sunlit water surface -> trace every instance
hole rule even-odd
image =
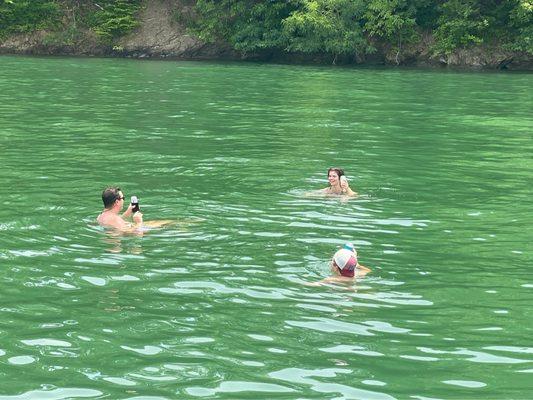
[[[533,108],[531,75],[264,65],[86,59],[0,57],[0,299],[0,399],[201,399],[530,399],[533,392],[533,297],[532,258]],[[174,219],[176,224],[138,236],[118,236],[103,232],[94,222],[102,207],[99,193],[107,185],[120,185],[126,196],[139,195],[145,220]],[[360,261],[374,271],[351,286],[305,286],[328,276],[328,258],[347,240],[358,247]],[[304,195],[327,185],[326,172],[329,166],[342,166],[360,197],[349,201]]]

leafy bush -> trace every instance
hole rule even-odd
[[[438,21],[438,26],[434,34],[436,44],[434,49],[438,52],[442,52],[449,54],[458,47],[467,47],[473,44],[479,44],[483,42],[483,31],[488,25],[488,20],[481,15],[475,0],[449,0],[440,7],[441,15]]]
[[[533,55],[533,0],[521,0],[511,12],[510,19],[511,26],[515,29],[517,33],[513,41],[510,42],[510,47],[514,50],[523,51]]]
[[[65,46],[63,45],[71,46],[75,45],[83,40],[84,37],[82,32],[73,25],[68,25],[65,29],[54,31],[48,32],[43,39],[43,44],[47,46]]]
[[[57,26],[60,22],[62,13],[60,7],[55,1],[39,0],[24,1],[16,0],[0,0],[0,35],[3,36],[14,33],[23,33]]]
[[[408,38],[416,37],[416,33],[415,29],[416,23],[414,18],[415,8],[405,0],[372,0],[367,3],[366,11],[364,15],[366,20],[365,29],[371,36],[377,36],[394,40],[401,36]]]
[[[140,0],[104,0],[98,2],[97,10],[87,16],[87,23],[98,36],[105,41],[110,41],[114,38],[124,35],[128,33],[139,25],[136,15],[140,9]]]
[[[348,56],[372,52],[374,43],[388,44],[390,49],[398,50],[397,60],[404,43],[416,42],[422,33],[432,33],[435,40],[434,53],[440,54],[483,43],[490,43],[533,54],[533,0],[181,0],[182,12],[176,11],[175,18],[206,42],[223,41],[230,43],[235,49],[245,53],[263,50],[327,54]],[[73,43],[79,41],[84,28],[93,30],[104,42],[110,43],[116,38],[126,34],[138,26],[137,16],[143,0],[0,0],[0,37],[19,32],[29,32],[40,29],[50,30],[48,41],[62,43]]]
[[[50,33],[46,40],[52,43],[71,42],[78,32],[74,32],[77,28],[76,23],[65,28],[65,32],[61,32],[62,20],[67,12],[77,16],[76,21],[91,29],[101,38],[106,41],[110,41],[114,38],[126,34],[139,25],[136,15],[140,9],[141,0],[108,0],[88,1],[83,2],[67,0],[61,2],[50,0],[0,0],[0,35],[4,36],[13,33],[34,31],[40,29],[49,29],[57,31]]]
[[[355,53],[367,51],[368,44],[363,34],[363,29],[360,22],[364,9],[363,1],[343,0],[319,0],[317,1],[301,1],[302,7],[292,12],[283,22],[284,33],[287,43],[286,50],[310,53],[323,52],[335,55],[357,54]]]
[[[195,6],[196,18],[188,18],[189,25],[200,38],[207,41],[226,40],[238,50],[249,51],[268,48],[289,51],[349,54],[359,51],[369,52],[373,49],[369,42],[372,37],[379,38],[400,50],[404,43],[417,41],[422,31],[434,33],[436,53],[449,53],[457,49],[486,42],[509,43],[513,48],[533,53],[533,0],[314,0],[198,0]]]
[[[195,8],[198,17],[192,20],[188,27],[203,40],[213,42],[220,39],[227,41],[236,49],[246,52],[263,49],[282,48],[286,45],[283,31],[282,22],[293,8],[293,1],[279,0],[260,1],[240,0],[197,0]]]

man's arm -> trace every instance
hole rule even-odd
[[[117,216],[116,224],[114,224],[114,227],[119,230],[126,233],[138,233],[141,226],[143,222],[142,213],[136,212],[133,216],[133,223],[126,222],[121,216]]]
[[[143,223],[143,214],[139,211],[138,211],[134,213],[132,218],[133,220],[134,225],[137,226],[137,227],[142,225]]]
[[[122,215],[123,218],[128,218],[132,213],[132,209],[133,207],[131,203],[130,203],[127,209]]]

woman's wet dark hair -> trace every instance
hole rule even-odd
[[[327,174],[329,178],[329,173],[332,171],[336,172],[339,178],[345,174],[343,170],[344,169],[337,168],[331,167],[333,168],[329,168]]]

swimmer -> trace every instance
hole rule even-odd
[[[102,193],[102,198],[104,205],[104,209],[97,219],[98,224],[104,227],[113,228],[119,232],[132,233],[138,235],[142,235],[143,233],[152,229],[165,227],[171,225],[175,225],[178,221],[170,220],[156,220],[143,222],[143,214],[139,211],[133,212],[134,205],[130,203],[127,209],[124,213],[120,214],[124,204],[124,195],[119,187],[107,187]],[[124,219],[132,216],[132,224]]]
[[[330,262],[330,268],[333,275],[313,284],[307,284],[311,286],[318,286],[327,283],[349,283],[354,281],[358,277],[363,277],[372,270],[358,263],[357,252],[352,243],[346,243],[343,248],[337,251]]]
[[[337,168],[328,168],[328,176],[329,186],[326,188],[319,191],[326,194],[332,194],[348,196],[352,197],[358,194],[350,188],[343,169]]]
[[[102,226],[116,229],[120,231],[133,231],[142,225],[143,221],[143,214],[139,211],[132,213],[133,206],[130,204],[124,213],[120,214],[124,205],[124,195],[119,187],[108,187],[102,191],[102,200],[104,204],[104,209],[97,219],[98,224]],[[131,216],[133,223],[128,222],[123,218],[127,218]]]

